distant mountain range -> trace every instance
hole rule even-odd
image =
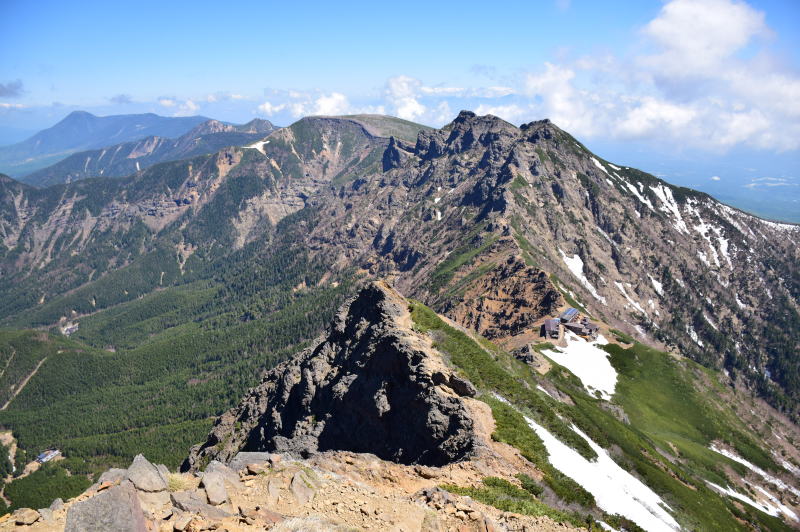
[[[177,137],[209,119],[201,116],[183,117],[164,117],[153,114],[118,115],[101,117],[82,111],[75,111],[50,128],[43,130],[24,141],[8,146],[0,147],[0,172],[19,177],[52,164],[75,152],[104,147],[109,145],[141,139],[150,136]]]
[[[46,186],[63,183],[68,183],[90,177],[123,177],[145,169],[157,163],[188,158],[217,151],[228,146],[240,146],[258,141],[276,129],[268,120],[254,119],[246,124],[238,125],[227,124],[216,120],[208,120],[199,124],[186,133],[176,138],[169,138],[162,136],[149,136],[133,141],[76,153],[52,165],[27,175],[20,180],[35,186]]]

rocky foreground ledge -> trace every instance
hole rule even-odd
[[[228,466],[213,461],[200,473],[171,473],[163,465],[153,465],[139,454],[128,469],[110,469],[84,493],[66,502],[57,500],[47,509],[21,509],[0,519],[0,530],[26,530],[42,532],[158,532],[214,530],[220,532],[270,531],[281,532],[296,531],[347,532],[358,530],[446,532],[543,531],[570,530],[569,525],[557,524],[545,517],[531,517],[501,512],[465,497],[456,496],[438,488],[441,483],[478,481],[487,469],[498,467],[498,462],[471,463],[463,462],[440,468],[397,464],[381,460],[373,455],[345,452],[326,452],[307,460],[295,460],[291,456],[266,453],[239,453]],[[514,469],[508,464],[505,472],[510,475]]]

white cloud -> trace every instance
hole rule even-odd
[[[658,133],[663,133],[665,129],[674,134],[679,134],[698,114],[691,108],[648,97],[646,97],[630,108],[616,127],[616,131],[623,137],[636,138],[651,136]]]
[[[398,117],[410,120],[416,120],[426,113],[427,107],[418,101],[418,96],[421,91],[422,84],[419,80],[403,75],[388,78],[384,93],[386,98]]]
[[[286,108],[286,104],[282,104],[274,105],[268,101],[266,101],[259,105],[257,109],[262,113],[268,116],[272,116],[277,113],[282,111]]]
[[[746,188],[754,189],[766,187],[795,187],[800,186],[800,183],[798,183],[786,178],[762,177],[751,179],[751,182],[743,186]]]
[[[516,104],[502,105],[497,106],[485,104],[480,104],[475,110],[476,114],[481,115],[490,114],[501,118],[509,122],[517,123],[528,120],[529,115],[529,110]]]
[[[334,92],[330,94],[321,96],[316,99],[313,114],[320,115],[339,115],[346,114],[350,107],[347,99],[344,94]]]
[[[714,175],[716,176],[712,176],[709,178],[713,181],[719,181],[721,180],[720,176],[718,176]]]
[[[21,109],[26,107],[25,105],[21,104],[16,104],[0,102],[0,109]]]
[[[175,107],[176,105],[176,101],[170,98],[160,98],[158,101],[159,104],[164,107]]]
[[[644,27],[643,33],[661,48],[660,52],[644,59],[669,75],[685,76],[705,75],[709,68],[716,69],[720,63],[745,46],[756,36],[768,34],[763,13],[756,11],[745,3],[733,0],[673,0],[665,4],[658,16]]]

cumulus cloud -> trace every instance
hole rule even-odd
[[[713,181],[720,181],[722,177],[714,175],[716,176],[712,176],[709,178]]]
[[[660,48],[659,52],[642,59],[669,76],[683,76],[707,75],[709,69],[715,70],[733,54],[743,48],[756,36],[769,34],[762,12],[756,11],[745,3],[732,0],[673,0],[664,5],[659,15],[644,27],[643,32]]]
[[[422,91],[422,84],[420,80],[404,75],[388,78],[384,92],[387,100],[390,106],[398,117],[409,120],[416,120],[423,116],[427,111],[427,107],[421,103],[418,98]]]
[[[286,104],[279,104],[275,105],[268,101],[266,101],[258,106],[258,111],[268,116],[273,116],[278,113],[282,111],[286,108]]]
[[[16,104],[0,102],[0,109],[22,109],[26,107],[22,104]]]
[[[22,80],[18,79],[7,83],[0,83],[0,97],[8,98],[12,98],[19,97],[23,94],[23,85]]]
[[[110,97],[109,100],[112,103],[123,105],[132,103],[132,97],[127,94],[117,94],[117,95]]]
[[[345,114],[349,109],[349,104],[347,99],[344,94],[334,92],[327,95],[319,96],[316,100],[314,105],[313,114],[320,115],[338,115]]]
[[[158,102],[161,106],[170,108],[171,107],[175,107],[177,104],[175,100],[170,98],[160,98],[159,97]]]
[[[723,150],[744,146],[780,151],[800,149],[800,77],[771,60],[764,42],[774,34],[766,24],[764,14],[738,0],[671,0],[664,5],[658,15],[641,30],[646,46],[642,54],[627,59],[613,56],[583,57],[572,62],[546,63],[541,68],[526,73],[519,84],[519,97],[511,103],[484,102],[477,108],[513,121],[547,117],[574,134],[587,137],[608,136],[619,139],[649,139],[671,142],[678,146]]]

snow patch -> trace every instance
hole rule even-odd
[[[526,417],[526,422],[542,440],[548,452],[551,464],[557,469],[574,480],[594,496],[598,507],[610,514],[620,514],[630,519],[643,528],[651,532],[673,532],[681,528],[665,508],[669,509],[662,499],[646,485],[616,464],[604,449],[598,445],[579,429],[573,425],[572,429],[583,438],[598,455],[596,461],[589,461],[574,450],[563,443],[534,421]]]
[[[603,165],[594,157],[590,157],[594,165],[599,169],[605,173],[610,176],[610,175]]]
[[[632,306],[641,313],[647,315],[647,313],[641,306],[641,305],[631,298],[627,293],[623,284],[616,281],[614,283],[618,289],[623,295],[629,303]]]
[[[249,145],[243,146],[243,148],[248,149],[254,149],[260,152],[265,155],[266,155],[264,148],[264,146],[270,142],[269,140],[262,140],[253,143]]]
[[[537,384],[536,389],[542,392],[549,397],[553,398],[553,396],[544,388],[540,385],[538,385]]]
[[[436,217],[437,221],[441,221],[442,217],[441,211],[438,209],[435,210],[436,214]]]
[[[621,169],[621,168],[611,163],[607,163],[608,165],[608,166],[617,171],[620,171]]]
[[[707,480],[707,484],[716,490],[762,511],[774,517],[779,517],[779,514],[782,512],[797,522],[797,517],[795,513],[782,504],[770,494],[758,486],[753,486],[757,489],[761,491],[766,495],[768,499],[777,503],[777,505],[770,504],[765,501],[758,502],[745,495],[738,492],[729,487],[724,488]]]
[[[703,347],[704,347],[704,343],[700,340],[698,335],[694,329],[689,325],[687,325],[687,331],[690,337],[698,346]]]
[[[572,257],[567,256],[565,252],[559,248],[559,251],[562,256],[562,258],[568,268],[580,281],[583,286],[599,301],[605,305],[607,300],[602,296],[600,296],[595,288],[584,275],[583,270],[583,266],[584,264],[580,256],[576,254]]]
[[[663,284],[655,279],[651,276],[648,273],[648,276],[655,290],[658,294],[659,296],[663,296]]]
[[[689,234],[689,230],[684,221],[677,203],[670,188],[663,185],[664,184],[660,184],[656,187],[650,187],[654,194],[658,197],[662,204],[659,209],[672,215],[674,219],[674,223],[673,226],[680,232],[687,234]]]
[[[434,203],[437,204],[441,201],[441,198],[439,197],[435,197],[434,199]]]
[[[704,318],[714,330],[718,331],[719,330],[715,323],[712,320],[705,312],[703,312],[703,316]]]
[[[734,294],[736,303],[739,308],[744,309],[747,307],[745,303],[741,301],[738,297],[738,294]]]
[[[625,181],[625,183],[628,189],[644,204],[652,211],[655,212],[655,210],[652,204],[649,199],[644,197],[641,193],[639,189],[638,189],[629,182]],[[640,187],[641,187],[641,183],[638,183]]]
[[[599,391],[603,400],[610,400],[615,391],[617,379],[617,373],[608,359],[609,353],[598,347],[609,343],[601,334],[595,341],[587,342],[568,330],[565,333],[566,347],[558,347],[559,352],[552,350],[542,351],[545,355],[560,365],[564,366],[579,378],[589,393],[593,395],[595,391]]]
[[[713,451],[718,453],[734,461],[743,465],[761,477],[768,482],[777,486],[780,490],[789,491],[796,496],[800,497],[800,490],[788,485],[783,481],[771,475],[762,469],[734,453],[728,450],[712,444],[709,448]]]
[[[136,164],[136,168],[137,172],[140,171],[140,166],[139,161],[136,161],[135,164]]]

